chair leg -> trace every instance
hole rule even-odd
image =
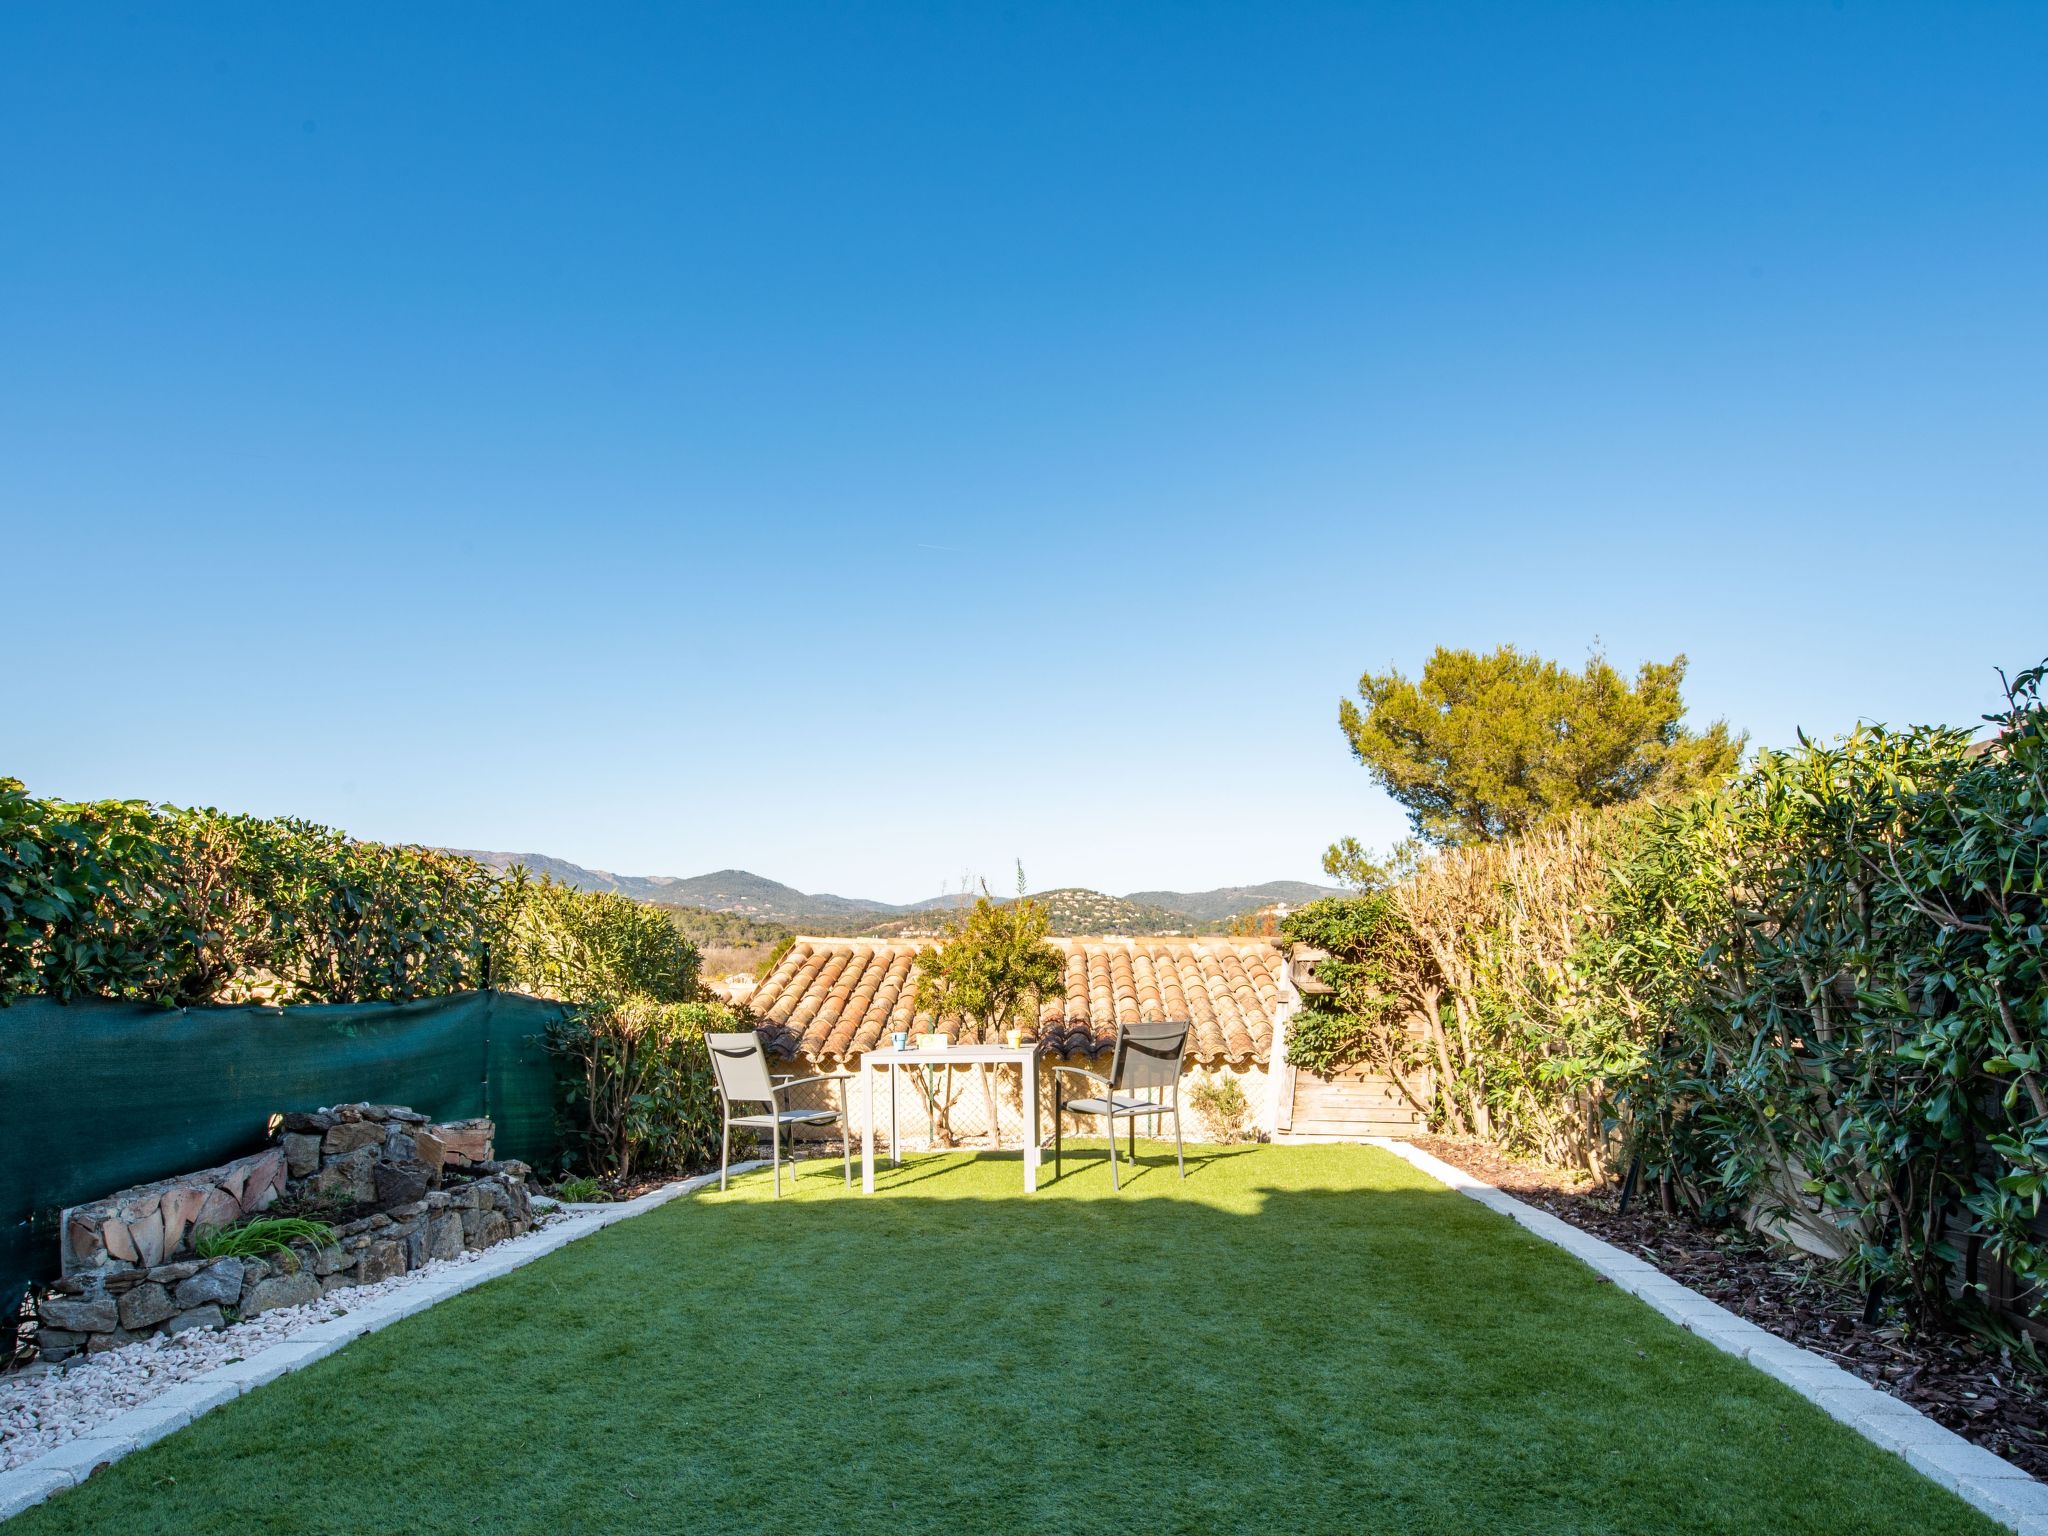
[[[1063,1099],[1057,1076],[1055,1073],[1054,1124],[1055,1164],[1055,1182],[1060,1178],[1062,1170],[1062,1137]]]
[[[771,1154],[773,1170],[774,1197],[779,1199],[780,1191],[780,1173],[782,1138],[781,1127],[778,1123],[771,1130]]]
[[[1129,1148],[1129,1156],[1135,1167],[1136,1160],[1135,1149],[1135,1135],[1136,1115],[1128,1118],[1127,1125]],[[1113,1137],[1113,1121],[1112,1123],[1112,1139]]]
[[[1185,1165],[1180,1113],[1176,1095],[1173,1114],[1175,1128],[1176,1156],[1180,1179],[1185,1181]]]
[[[1120,1178],[1118,1170],[1117,1151],[1115,1144],[1114,1123],[1113,1117],[1108,1123],[1108,1137],[1109,1155],[1112,1166],[1113,1191],[1120,1191]]]

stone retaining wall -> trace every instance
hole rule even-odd
[[[492,1159],[493,1125],[488,1119],[436,1124],[402,1106],[355,1104],[282,1117],[279,1145],[218,1168],[133,1188],[63,1213],[62,1277],[38,1305],[38,1350],[48,1362],[119,1347],[154,1333],[216,1327],[278,1307],[302,1305],[338,1288],[377,1281],[521,1234],[533,1225],[525,1164]],[[196,1234],[256,1216],[284,1197],[307,1209],[379,1207],[335,1226],[332,1244],[295,1243],[289,1254],[204,1260],[190,1248]]]

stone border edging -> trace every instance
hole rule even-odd
[[[177,1384],[81,1436],[0,1475],[0,1523],[87,1478],[105,1466],[180,1429],[213,1408],[335,1352],[355,1340],[530,1263],[588,1235],[716,1183],[720,1174],[713,1172],[663,1186],[634,1200],[602,1205],[563,1206],[573,1213],[568,1220],[502,1243],[455,1270],[376,1299],[359,1310],[300,1330],[254,1354]],[[731,1175],[769,1166],[765,1159],[731,1164]]]
[[[1969,1441],[1822,1356],[1786,1341],[1688,1288],[1648,1263],[1407,1143],[1376,1136],[1365,1140],[1563,1249],[1672,1322],[1773,1377],[1884,1450],[1900,1456],[1916,1470],[2022,1536],[2048,1536],[2048,1487],[1997,1455]]]

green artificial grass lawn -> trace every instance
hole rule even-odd
[[[1774,1382],[1668,1324],[1567,1256],[1382,1152],[1354,1145],[1196,1149],[1185,1184],[1141,1142],[1151,1161],[1114,1196],[1099,1150],[1025,1198],[1016,1156],[934,1155],[879,1169],[876,1196],[842,1189],[838,1163],[806,1163],[798,1196],[771,1202],[764,1173],[624,1223],[406,1321],[218,1410],[13,1523],[6,1533],[413,1532],[1196,1532],[1993,1532],[1994,1525]]]

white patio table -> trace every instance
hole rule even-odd
[[[876,1117],[876,1082],[882,1067],[889,1071],[889,1145],[892,1166],[902,1162],[897,1127],[898,1073],[902,1067],[986,1064],[1018,1066],[1021,1074],[1023,1119],[1027,1129],[1023,1151],[1023,1186],[1026,1194],[1036,1192],[1040,1155],[1038,1123],[1037,1045],[1029,1044],[1013,1048],[1005,1045],[954,1045],[942,1050],[885,1047],[864,1053],[861,1070],[865,1091],[865,1112],[862,1142],[862,1185],[864,1193],[874,1193],[874,1133]],[[990,1133],[1000,1141],[995,1126]]]

